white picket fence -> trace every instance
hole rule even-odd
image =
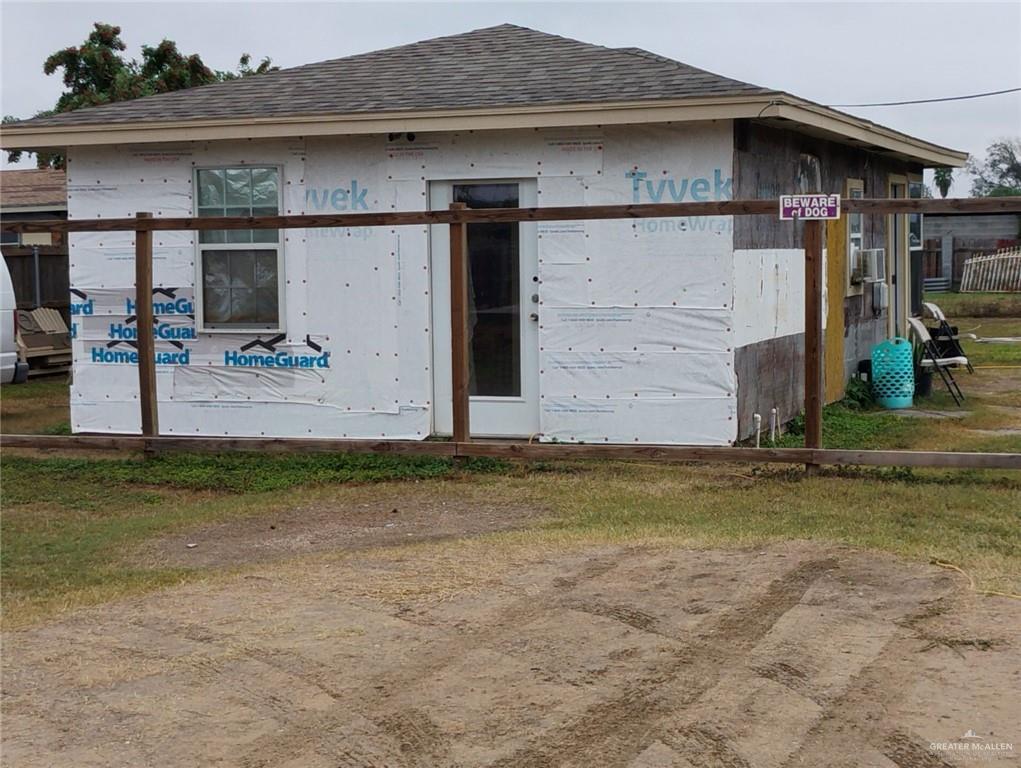
[[[959,291],[964,292],[1021,292],[1021,245],[1008,249],[1002,249],[997,252],[970,258],[965,261]]]

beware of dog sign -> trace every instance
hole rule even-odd
[[[840,194],[803,194],[801,195],[784,195],[780,197],[780,220],[787,220],[798,219],[805,220],[813,220],[836,219],[840,217]]]

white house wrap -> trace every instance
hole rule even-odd
[[[430,300],[430,269],[448,269],[448,253],[431,253],[428,226],[287,230],[283,234],[283,329],[264,333],[205,332],[196,318],[197,243],[193,232],[158,232],[153,246],[159,410],[161,430],[171,434],[423,438],[433,433],[433,325],[450,321]],[[727,443],[735,438],[732,221],[724,216],[710,218],[550,223],[536,228],[538,359],[521,363],[537,367],[539,439],[569,441]],[[732,197],[731,125],[721,121],[675,126],[426,134],[398,142],[383,136],[76,149],[69,156],[69,217],[110,218],[148,209],[157,217],[195,214],[197,168],[238,166],[279,167],[283,213],[425,210],[431,182],[535,178],[539,206],[720,199]],[[131,433],[140,429],[133,307],[133,241],[130,233],[71,235],[75,369],[71,416],[75,431]]]

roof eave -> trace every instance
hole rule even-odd
[[[773,115],[840,136],[854,143],[873,146],[918,162],[927,167],[962,167],[968,159],[968,153],[937,145],[862,118],[785,94],[781,103],[777,104]]]
[[[92,125],[55,126],[7,125],[0,133],[0,146],[7,150],[33,150],[83,146],[317,136],[464,130],[485,130],[700,121],[719,119],[785,118],[835,135],[902,155],[927,166],[961,166],[968,154],[932,144],[867,121],[775,91],[753,94],[670,100],[494,107],[471,109],[361,113],[341,115],[307,115],[156,122],[108,123]]]

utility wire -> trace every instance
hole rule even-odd
[[[955,101],[973,99],[1010,93],[1021,91],[1021,87],[1013,88],[989,92],[951,97],[903,101],[872,103],[827,105],[832,108],[839,107],[843,108],[856,107],[874,107],[893,106]]]

